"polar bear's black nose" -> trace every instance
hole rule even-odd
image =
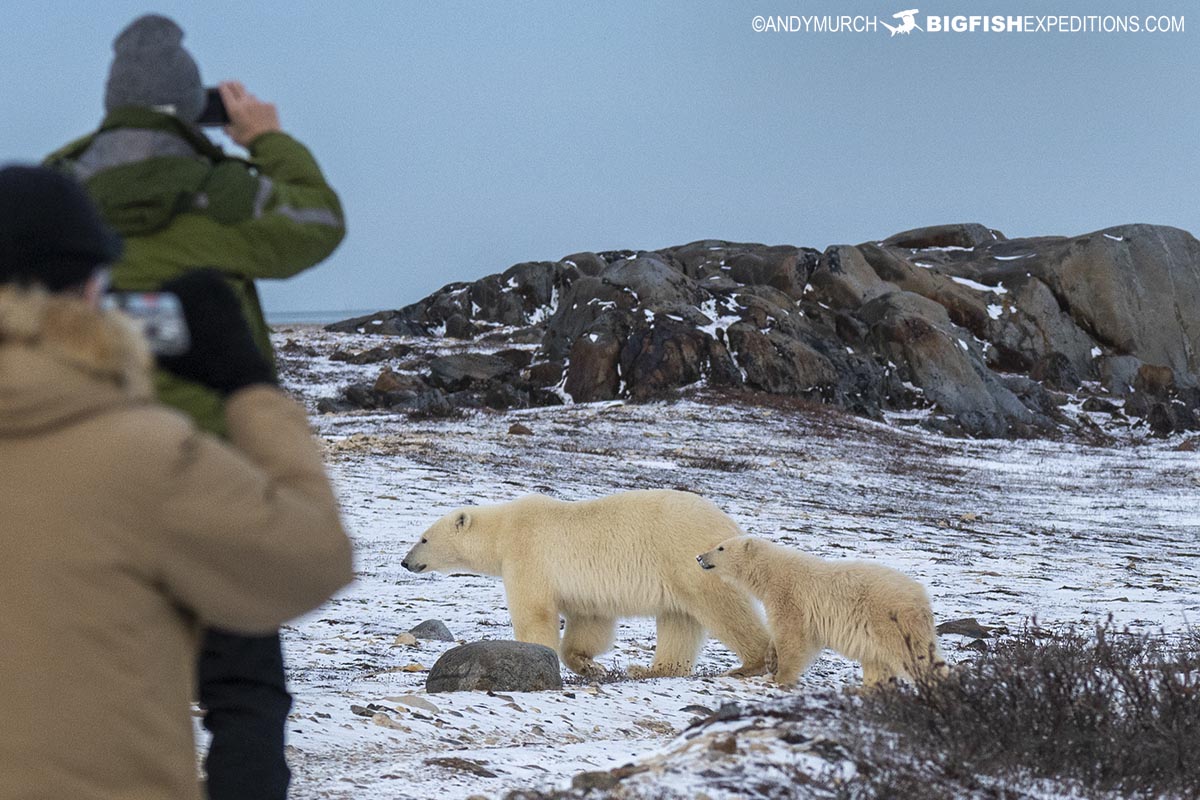
[[[409,567],[407,560],[403,560],[401,564],[402,568],[408,569]]]

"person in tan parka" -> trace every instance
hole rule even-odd
[[[38,168],[12,167],[0,171],[0,608],[0,797],[27,800],[199,800],[190,708],[200,624],[260,635],[315,607],[352,579],[350,545],[303,410],[269,382],[271,373],[244,324],[193,332],[193,353],[177,358],[172,367],[225,393],[229,442],[199,431],[187,417],[154,401],[147,346],[126,320],[96,309],[103,264],[120,251],[79,185],[61,174]],[[240,321],[236,298],[220,279],[199,274],[177,286],[186,309],[198,297],[209,320]]]

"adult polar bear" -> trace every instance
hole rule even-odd
[[[587,501],[566,502],[535,494],[497,505],[459,508],[433,523],[401,563],[412,572],[460,570],[502,577],[516,640],[544,644],[556,650],[569,669],[588,677],[605,672],[593,659],[612,645],[617,617],[656,616],[657,644],[651,667],[629,667],[634,678],[690,674],[707,630],[743,660],[730,674],[751,675],[764,673],[769,637],[756,606],[744,591],[695,568],[696,555],[743,531],[710,501],[692,493],[664,490],[636,490]],[[565,632],[559,641],[559,614],[566,618]]]

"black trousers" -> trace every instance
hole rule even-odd
[[[284,754],[284,731],[292,700],[285,683],[280,639],[278,633],[266,636],[248,637],[210,629],[205,631],[198,664],[198,697],[205,710],[203,725],[213,735],[206,762],[208,800],[285,800],[290,777]]]

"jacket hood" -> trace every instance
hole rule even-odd
[[[98,413],[109,408],[148,401],[152,398],[151,359],[147,346],[131,323],[115,313],[95,310],[80,299],[12,286],[0,286],[0,437],[29,434]]]

